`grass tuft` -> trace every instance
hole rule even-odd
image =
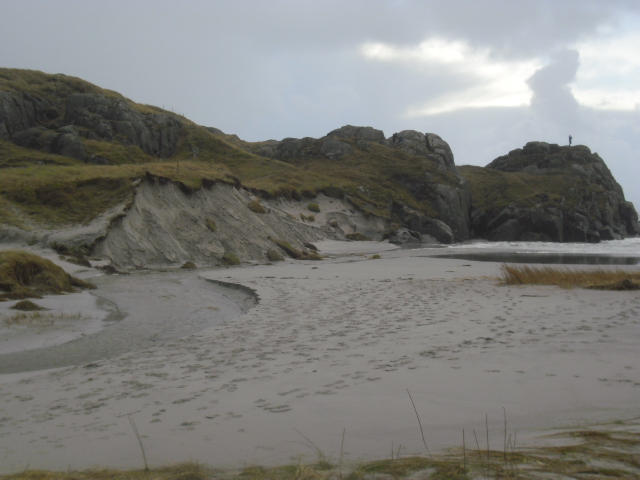
[[[215,222],[211,219],[210,218],[206,218],[205,223],[206,227],[212,232],[215,232],[217,227]]]
[[[89,317],[84,317],[80,313],[72,314],[62,312],[57,314],[51,313],[41,313],[37,311],[29,313],[17,313],[10,317],[3,319],[3,323],[8,326],[50,327],[60,322],[75,321],[86,319]]]
[[[576,287],[609,290],[640,290],[640,272],[635,272],[619,269],[585,269],[573,270],[568,268],[550,267],[532,267],[524,265],[502,265],[501,279],[504,285],[554,285],[566,288],[572,288]]]
[[[273,249],[269,249],[267,253],[267,259],[272,262],[276,262],[285,260],[284,259],[284,258],[280,253]]]
[[[221,262],[226,265],[232,266],[233,265],[239,265],[241,262],[239,258],[235,255],[231,253],[227,252],[225,252],[221,258]]]
[[[248,207],[253,212],[262,214],[266,213],[266,210],[259,200],[259,199],[256,198],[249,202]]]
[[[307,207],[308,207],[309,210],[315,213],[319,213],[320,211],[319,205],[316,203],[309,203]]]
[[[22,300],[18,302],[13,306],[9,308],[22,311],[38,311],[45,310],[44,308],[29,300]]]
[[[97,288],[93,284],[71,276],[60,267],[48,260],[27,252],[14,250],[0,252],[0,291],[5,292],[0,295],[0,301],[15,299],[38,298],[44,294],[56,294],[75,291],[75,287],[86,289]]]

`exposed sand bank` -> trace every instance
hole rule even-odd
[[[640,293],[558,289],[550,287],[507,288],[495,285],[500,264],[428,257],[428,250],[389,250],[381,252],[382,260],[365,260],[376,249],[370,244],[360,244],[358,253],[320,262],[299,262],[197,272],[200,277],[248,286],[259,294],[260,304],[233,320],[178,340],[151,342],[138,350],[104,360],[35,375],[0,375],[0,472],[20,470],[26,467],[60,469],[97,466],[140,467],[142,458],[126,415],[135,419],[151,465],[191,459],[214,465],[235,466],[250,463],[278,463],[312,451],[295,427],[328,455],[338,456],[344,428],[347,459],[387,456],[392,442],[406,454],[423,450],[420,432],[406,389],[412,392],[431,451],[461,444],[462,429],[483,431],[487,413],[495,445],[502,444],[502,414],[505,407],[511,432],[518,430],[518,442],[536,443],[536,435],[559,427],[640,416],[640,367],[637,354],[640,344]],[[110,279],[95,292],[120,306],[146,305],[137,318],[149,325],[149,319],[162,325],[180,325],[220,304],[199,290],[198,279],[174,283],[169,295],[161,277],[130,276]],[[339,254],[341,246],[325,244],[320,248]],[[188,295],[189,301],[174,305],[180,295]]]

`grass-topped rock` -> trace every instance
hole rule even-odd
[[[74,292],[76,288],[88,289],[97,287],[89,282],[73,277],[51,261],[27,252],[16,250],[0,251],[0,301],[31,298],[38,298],[46,294],[54,294]]]
[[[640,233],[637,214],[632,204],[626,201],[621,187],[615,180],[603,160],[586,146],[562,146],[540,142],[529,142],[523,148],[514,150],[496,159],[485,167],[464,166],[458,169],[470,184],[474,207],[471,224],[475,236],[497,241],[597,242],[622,238]]]

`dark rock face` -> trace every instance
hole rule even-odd
[[[37,126],[39,122],[45,121],[51,113],[50,110],[50,104],[47,100],[36,97],[24,92],[19,93],[9,92],[0,92],[0,138],[6,140],[10,140],[15,134]]]
[[[82,137],[94,140],[118,141],[126,144],[139,146],[145,153],[165,158],[169,157],[175,152],[181,123],[179,119],[168,115],[151,113],[143,114],[130,107],[127,101],[96,94],[70,94],[65,99],[59,98],[56,103],[44,98],[33,96],[26,92],[0,92],[0,138],[12,141],[19,146],[46,151],[86,161],[88,156],[82,143]],[[63,126],[53,124],[63,106],[66,112]]]
[[[457,173],[455,166],[453,153],[449,145],[437,135],[432,133],[423,134],[414,130],[405,130],[395,134],[387,140],[388,144],[393,148],[399,149],[413,155],[418,155],[423,156],[436,164],[440,170],[452,173]]]
[[[152,113],[143,114],[131,108],[126,101],[95,94],[74,94],[67,96],[65,122],[89,129],[102,139],[109,140],[117,139],[126,144],[135,145],[148,154],[166,158],[170,157],[176,149],[181,123],[179,119],[169,115]]]
[[[586,146],[563,147],[543,142],[529,142],[521,149],[514,150],[490,163],[487,167],[504,172],[519,172],[539,176],[549,175],[550,180],[559,175],[569,179],[573,185],[563,195],[561,205],[553,205],[548,202],[548,194],[538,194],[536,206],[527,206],[514,203],[504,208],[496,208],[489,211],[473,210],[471,221],[475,236],[497,241],[514,241],[519,240],[565,242],[594,242],[617,239],[639,234],[638,217],[632,203],[625,201],[622,189],[613,177],[603,160]]]

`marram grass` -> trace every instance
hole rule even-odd
[[[503,265],[501,275],[502,282],[506,285],[554,285],[566,288],[572,288],[576,287],[609,290],[640,290],[640,271],[623,270],[619,268],[615,269],[604,269],[600,268],[586,269],[571,269],[567,267],[532,267],[524,265]]]
[[[189,462],[156,468],[131,470],[99,469],[59,472],[45,470],[27,470],[17,473],[0,475],[0,480],[214,480],[347,480],[420,479],[442,480],[447,479],[504,479],[553,478],[601,478],[636,479],[640,477],[640,462],[637,457],[637,450],[640,445],[640,433],[634,431],[635,421],[629,423],[630,429],[620,429],[620,425],[612,425],[610,429],[568,431],[552,436],[571,439],[567,446],[542,446],[517,450],[512,435],[505,434],[504,446],[499,450],[489,450],[482,443],[453,450],[446,454],[437,455],[432,458],[425,455],[400,455],[401,446],[387,458],[358,462],[327,458],[318,450],[317,461],[308,463],[301,460],[288,465],[272,466],[249,465],[241,469],[229,470],[213,469],[196,462]]]

